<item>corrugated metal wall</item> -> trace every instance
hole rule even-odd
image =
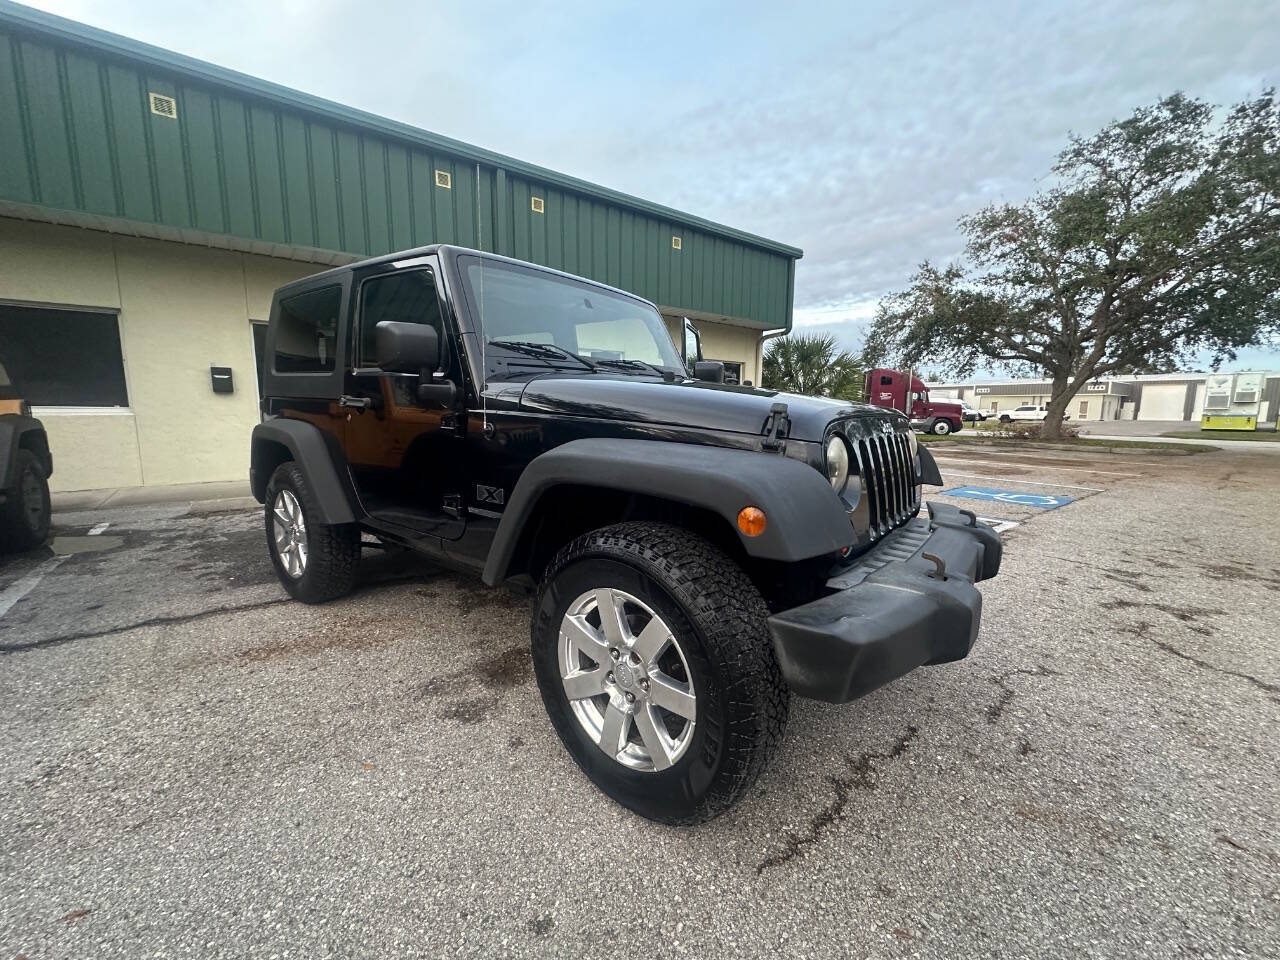
[[[595,197],[475,162],[183,76],[18,31],[0,31],[0,200],[321,250],[371,255],[440,241],[482,248],[552,266],[631,290],[665,306],[746,320],[761,328],[784,326],[790,306],[791,257]],[[177,120],[151,113],[149,92],[176,99]],[[450,188],[436,185],[436,171],[449,174]],[[542,199],[543,213],[532,210],[534,197]]]

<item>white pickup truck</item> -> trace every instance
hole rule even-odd
[[[1015,421],[1044,421],[1047,417],[1047,405],[1035,405],[1029,404],[1019,406],[1008,411],[999,412],[998,418],[1001,423],[1007,423]],[[1064,419],[1070,419],[1070,415],[1064,415]]]

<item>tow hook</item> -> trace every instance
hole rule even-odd
[[[947,579],[945,563],[940,556],[930,553],[923,553],[921,556],[925,559],[931,561],[934,565],[935,569],[926,574],[931,578],[946,581]]]

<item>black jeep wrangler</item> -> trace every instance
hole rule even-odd
[[[981,601],[973,582],[995,575],[1001,560],[1001,540],[969,512],[931,503],[921,517],[921,483],[941,484],[936,465],[897,411],[723,384],[723,365],[682,359],[654,305],[628,293],[552,270],[467,249],[433,246],[371,259],[300,280],[276,291],[266,339],[263,422],[253,430],[251,483],[265,510],[267,545],[283,586],[297,600],[321,603],[351,590],[364,533],[480,575],[491,586],[508,583],[533,589],[532,656],[540,692],[557,733],[581,768],[608,795],[647,818],[674,823],[707,819],[729,808],[753,782],[783,734],[791,694],[844,703],[918,667],[966,657],[978,631]]]

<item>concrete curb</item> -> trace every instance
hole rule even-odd
[[[224,481],[204,483],[140,486],[74,491],[52,492],[51,497],[53,511],[68,511],[115,507],[181,503],[199,503],[240,499],[251,499],[248,483],[244,481]]]
[[[1013,452],[1062,451],[1125,455],[1189,456],[1222,448],[1202,443],[1184,443],[1183,447],[1196,448],[1183,450],[1155,447],[1144,447],[1118,440],[1115,445],[1044,443],[1029,443],[1010,440],[961,439],[926,442],[929,447],[963,446],[1004,449]],[[1177,440],[1169,440],[1170,445],[1178,444]]]
[[[254,497],[234,497],[192,502],[187,510],[188,515],[199,515],[257,509],[261,506]]]

